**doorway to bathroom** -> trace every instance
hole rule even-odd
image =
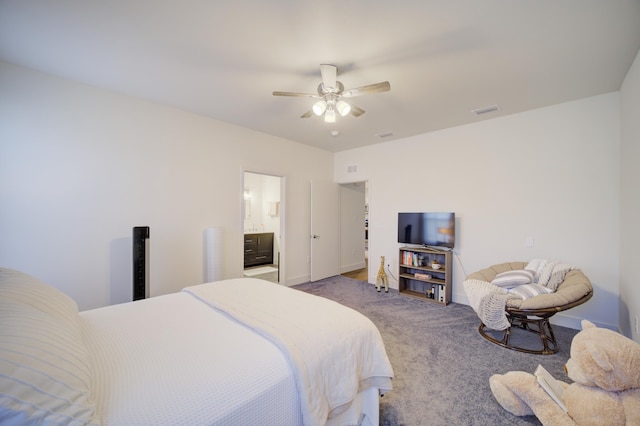
[[[284,258],[283,235],[284,224],[282,206],[284,186],[284,177],[261,173],[245,171],[243,181],[243,213],[244,263],[243,276],[259,278],[276,283],[284,282],[283,271]]]

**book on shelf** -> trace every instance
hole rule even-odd
[[[565,405],[562,400],[562,396],[564,392],[564,388],[562,386],[545,368],[540,365],[539,364],[534,373],[540,385],[560,407],[563,411],[567,412],[568,411]]]
[[[402,261],[403,265],[408,266],[419,266],[419,259],[417,254],[411,252],[405,251],[403,252]]]

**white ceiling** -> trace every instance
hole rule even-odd
[[[175,1],[165,0],[0,0],[0,59],[81,82],[173,106],[255,130],[335,152],[618,90],[640,47],[640,0],[320,0],[315,2],[298,0]],[[338,77],[346,89],[389,80],[392,91],[353,98],[353,103],[368,111],[360,117],[346,116],[331,126],[318,117],[300,118],[312,105],[313,98],[272,97],[273,90],[314,93],[321,80],[319,66],[322,62],[338,65]],[[501,107],[499,112],[477,117],[471,110],[495,104]],[[384,139],[375,135],[392,131],[393,135]],[[330,130],[338,130],[340,135],[332,138]]]

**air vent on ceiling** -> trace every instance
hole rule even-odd
[[[473,110],[471,111],[477,115],[481,115],[485,114],[499,111],[500,109],[499,105],[489,105],[491,106],[487,106]]]
[[[380,138],[385,138],[389,137],[393,135],[393,132],[389,131],[388,131],[377,134],[376,136]]]

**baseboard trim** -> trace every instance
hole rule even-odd
[[[341,274],[342,274],[365,268],[366,264],[363,260],[363,262],[356,263],[354,264],[341,266]]]
[[[286,281],[285,285],[289,287],[290,286],[292,286],[296,285],[310,282],[310,275],[306,274],[305,275],[301,275],[296,277],[288,278]]]

